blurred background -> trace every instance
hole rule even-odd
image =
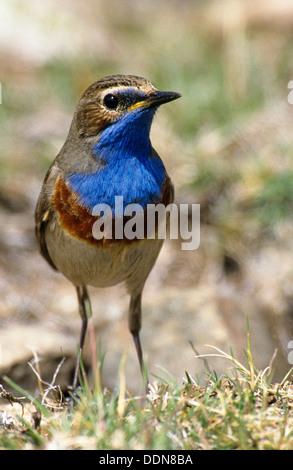
[[[181,99],[159,110],[152,128],[152,144],[163,159],[175,185],[177,203],[199,203],[201,207],[201,243],[197,251],[181,251],[181,241],[167,241],[144,289],[142,341],[151,379],[166,376],[165,369],[180,383],[186,371],[195,379],[204,380],[206,370],[203,361],[195,358],[194,347],[200,354],[213,352],[205,344],[211,344],[229,352],[230,346],[239,360],[245,361],[248,316],[255,364],[259,369],[268,366],[277,347],[278,351],[273,363],[275,380],[281,380],[288,371],[288,342],[293,339],[293,107],[288,102],[288,82],[292,80],[293,4],[290,0],[148,0],[139,2],[135,0],[46,0],[2,0],[0,4],[0,76],[2,95],[0,110],[1,141],[0,154],[0,373],[8,375],[25,388],[34,390],[36,378],[27,364],[34,354],[39,356],[42,378],[51,380],[58,363],[66,356],[56,382],[63,386],[71,381],[77,348],[80,326],[75,290],[67,280],[51,269],[38,253],[34,236],[34,209],[46,170],[64,143],[75,107],[82,93],[92,82],[109,74],[132,74],[145,76],[159,89],[181,92]],[[127,350],[128,354],[126,385],[131,390],[140,389],[140,375],[134,348],[127,327],[128,298],[120,285],[108,290],[90,289],[97,337],[105,354],[103,373],[104,386],[115,387],[122,354]],[[219,374],[229,368],[229,363],[209,357],[208,366]],[[86,347],[85,364],[91,366],[90,350]]]

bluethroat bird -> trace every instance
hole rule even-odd
[[[139,334],[141,326],[141,298],[144,285],[163,244],[163,239],[145,237],[129,239],[124,236],[98,239],[93,236],[93,224],[99,218],[93,213],[97,204],[107,204],[114,212],[112,221],[115,217],[115,196],[123,196],[123,207],[131,203],[140,204],[144,214],[148,204],[169,204],[173,202],[174,192],[172,183],[159,156],[151,145],[149,133],[156,110],[162,104],[180,98],[180,93],[159,91],[145,78],[129,75],[114,75],[96,81],[84,92],[76,108],[67,138],[61,150],[49,168],[42,187],[35,212],[36,232],[41,254],[54,269],[62,273],[76,288],[80,314],[82,321],[78,356],[73,382],[73,390],[77,386],[81,355],[86,333],[88,320],[91,315],[91,306],[87,286],[108,287],[123,282],[130,296],[129,317],[129,329],[133,337],[142,374],[144,370],[143,357]],[[123,215],[123,225],[130,218]]]

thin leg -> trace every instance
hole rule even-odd
[[[138,358],[141,371],[143,373],[144,368],[143,359],[143,355],[140,340],[139,334],[138,332],[136,333],[132,333],[136,349]]]
[[[86,286],[77,286],[76,288],[78,297],[79,311],[82,321],[79,349],[75,370],[73,383],[72,387],[74,391],[77,386],[79,370],[80,366],[80,360],[84,343],[85,338],[87,329],[88,321],[92,314],[90,301]]]
[[[146,390],[148,390],[148,380],[146,368],[143,359],[143,354],[141,345],[140,341],[139,332],[141,328],[141,293],[131,296],[129,312],[129,329],[133,337],[136,349],[140,367],[143,381],[146,387]]]

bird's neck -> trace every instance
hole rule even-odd
[[[153,115],[146,114],[145,118],[131,120],[131,117],[127,116],[103,130],[93,148],[94,154],[99,163],[97,172],[90,174],[75,173],[69,177],[69,183],[72,189],[78,196],[80,202],[89,209],[93,209],[98,204],[102,203],[114,208],[115,202],[115,196],[123,196],[123,206],[133,203],[138,203],[144,207],[148,204],[159,202],[166,174],[164,166],[161,160],[152,149],[149,134]]]
[[[138,159],[142,162],[148,159],[151,153],[150,129],[154,114],[154,112],[147,111],[147,113],[143,113],[139,116],[130,114],[126,115],[121,119],[109,126],[100,133],[99,140],[94,146],[94,152],[99,162],[112,166],[116,166],[116,164],[123,165],[126,160],[134,158]]]

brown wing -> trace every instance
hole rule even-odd
[[[35,231],[37,240],[39,245],[39,249],[41,254],[51,266],[52,268],[57,269],[52,260],[49,254],[46,242],[45,232],[49,221],[50,221],[53,214],[53,210],[50,204],[51,195],[54,184],[54,175],[57,169],[53,163],[48,171],[44,181],[43,185],[37,204],[35,212]]]

